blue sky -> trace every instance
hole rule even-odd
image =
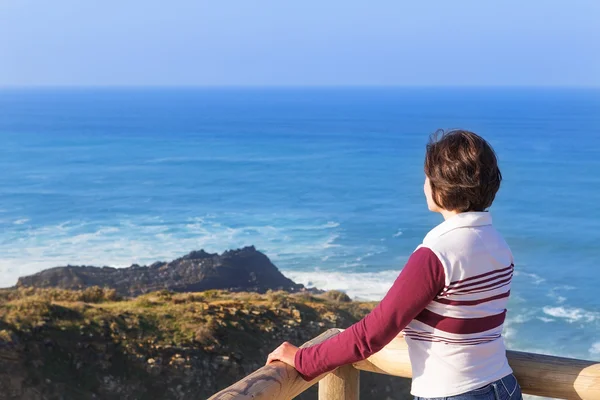
[[[0,86],[75,85],[171,85],[175,86],[196,85],[434,85],[600,86],[600,0],[460,0],[400,1],[307,0],[297,1],[271,0],[174,0],[166,1],[144,0],[0,0]]]

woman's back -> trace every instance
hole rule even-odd
[[[408,343],[413,373],[412,393],[420,397],[439,397],[463,393],[478,388],[512,373],[506,360],[504,343],[501,335],[513,271],[513,260],[509,247],[493,226],[490,214],[486,212],[466,212],[452,217],[433,229],[425,238],[421,246],[432,251],[444,271],[443,289],[403,331]]]

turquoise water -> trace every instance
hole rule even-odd
[[[439,215],[428,213],[422,192],[424,148],[429,134],[437,128],[463,127],[480,133],[496,147],[505,181],[491,210],[495,223],[513,249],[517,270],[505,334],[510,348],[600,360],[600,301],[596,293],[600,278],[600,90],[487,89],[22,89],[0,91],[0,286],[12,286],[19,276],[57,265],[82,264],[123,266],[172,259],[200,247],[213,252],[253,244],[266,253],[287,276],[304,284],[345,290],[356,298],[381,299],[407,258],[430,228],[441,222]]]

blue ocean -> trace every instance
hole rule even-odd
[[[0,89],[0,287],[15,285],[17,278],[52,266],[71,264],[126,266],[176,258],[192,250],[205,249],[213,253],[252,244],[268,255],[284,274],[298,282],[324,289],[340,289],[359,299],[381,299],[423,236],[443,219],[427,210],[423,190],[423,159],[428,136],[439,128],[466,128],[485,136],[497,151],[504,181],[491,211],[495,224],[514,251],[516,270],[505,332],[508,348],[600,360],[600,161],[600,90],[569,89],[417,88],[158,89],[88,89]]]

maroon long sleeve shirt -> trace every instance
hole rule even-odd
[[[403,330],[436,296],[443,288],[445,284],[444,268],[437,257],[429,248],[421,247],[412,254],[407,263],[382,301],[364,318],[336,336],[316,345],[299,350],[295,357],[295,367],[303,378],[309,381],[340,366],[356,362],[365,359],[379,351]]]

